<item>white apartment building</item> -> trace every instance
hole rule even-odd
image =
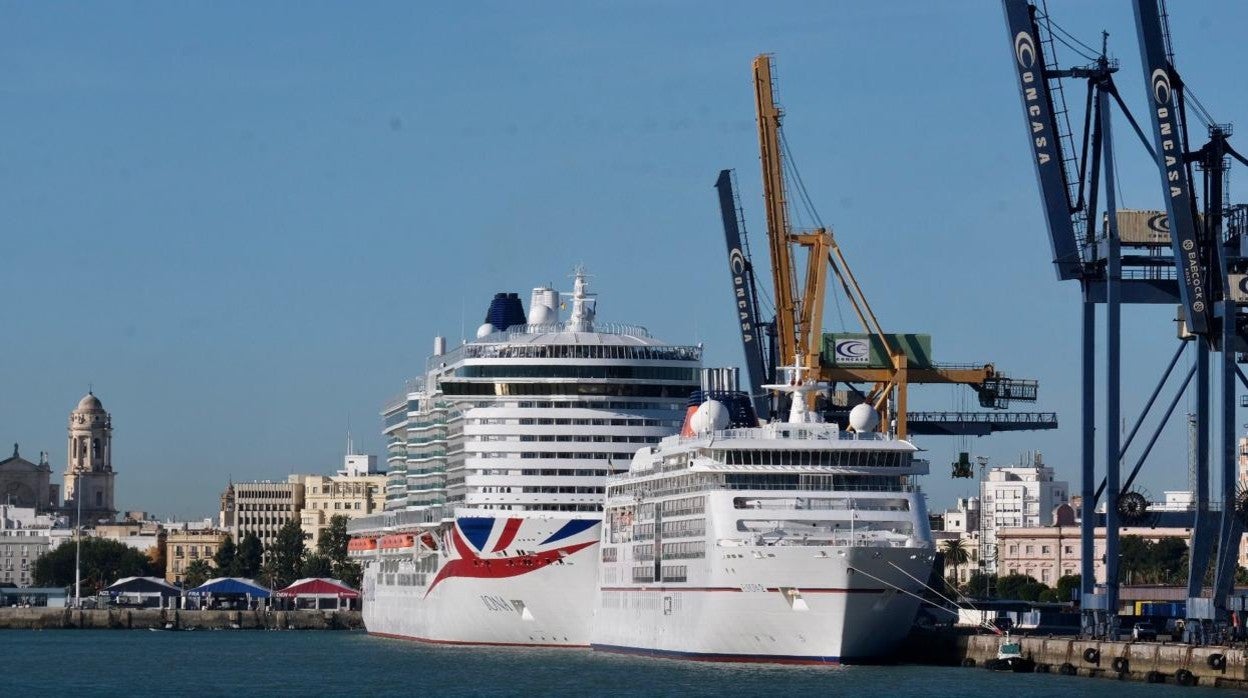
[[[1044,465],[1040,452],[1034,452],[1020,464],[991,468],[980,484],[980,558],[984,563],[986,572],[996,574],[998,570],[997,536],[1000,529],[1025,527],[1034,528],[1054,525],[1054,509],[1069,502],[1069,485],[1065,481],[1055,481],[1053,468]]]
[[[65,519],[51,515],[38,513],[34,507],[27,508],[0,504],[0,587],[27,587],[33,585],[33,569],[35,560],[41,555],[72,537],[72,531],[65,527]]]

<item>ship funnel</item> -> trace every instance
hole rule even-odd
[[[559,293],[552,288],[546,287],[539,287],[532,290],[530,309],[527,320],[529,325],[550,325],[558,322]]]
[[[517,293],[500,292],[495,294],[487,311],[484,323],[492,325],[497,331],[504,331],[513,326],[525,324],[526,318],[524,310]]]

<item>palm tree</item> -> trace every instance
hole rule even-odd
[[[194,559],[185,569],[183,577],[183,585],[184,589],[192,589],[205,583],[208,579],[212,577],[214,570],[210,563],[206,559]]]
[[[968,551],[964,539],[960,538],[945,540],[941,550],[947,564],[951,564],[953,569],[953,579],[956,584],[959,580],[957,572],[959,566],[967,563],[969,558]]]

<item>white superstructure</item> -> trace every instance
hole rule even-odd
[[[498,294],[476,338],[449,352],[438,340],[423,379],[382,413],[389,442],[386,514],[350,523],[352,556],[364,565],[364,620],[370,633],[447,643],[550,645],[586,645],[595,583],[604,482],[609,473],[623,470],[636,450],[677,431],[697,379],[701,346],[672,346],[652,338],[643,328],[597,323],[595,297],[588,292],[585,274],[578,270],[571,295],[546,287],[534,289],[527,318],[515,294]],[[567,320],[560,321],[560,307],[571,305]]]
[[[603,528],[599,588],[590,642],[594,649],[705,660],[822,663],[877,658],[891,650],[911,628],[935,555],[923,498],[912,479],[929,471],[911,443],[874,432],[868,406],[851,416],[859,431],[846,432],[806,411],[807,394],[822,386],[805,384],[797,371],[790,384],[772,387],[794,393],[789,421],[748,427],[752,417],[747,396],[731,391],[702,391],[709,400],[692,412],[683,431],[637,453],[628,473],[609,478]]]

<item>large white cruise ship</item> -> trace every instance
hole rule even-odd
[[[628,472],[608,479],[602,536],[600,588],[591,635],[593,649],[702,660],[831,663],[879,658],[897,645],[911,628],[935,555],[924,501],[912,479],[929,471],[912,444],[873,431],[874,411],[861,404],[851,418],[857,432],[844,431],[805,410],[809,393],[827,386],[805,383],[797,370],[786,385],[769,387],[794,394],[789,420],[758,426],[746,395],[736,392],[735,375],[708,371],[699,397],[707,401],[692,409],[683,431],[637,453]]]
[[[389,466],[386,514],[351,521],[350,555],[364,566],[363,617],[369,633],[438,643],[587,646],[596,577],[604,482],[609,473],[624,470],[635,451],[679,430],[690,394],[697,389],[702,347],[667,345],[639,327],[599,324],[583,271],[578,270],[571,295],[545,287],[534,290],[527,318],[516,294],[497,294],[477,338],[448,353],[438,339],[423,379],[383,411]],[[569,318],[560,321],[560,308],[571,303]]]

